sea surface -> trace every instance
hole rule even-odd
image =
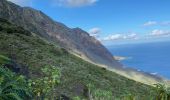
[[[121,61],[124,65],[124,66],[134,68],[138,70],[139,70],[150,73],[154,75],[158,75],[163,77],[166,78],[170,79],[170,41],[166,42],[162,42],[146,43],[134,44],[114,45],[106,47],[111,51],[111,53],[114,55],[119,56],[128,57],[128,59]]]

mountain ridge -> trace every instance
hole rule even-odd
[[[42,12],[29,7],[21,7],[9,2],[5,0],[1,0],[3,1],[0,1],[0,17],[3,18],[4,18],[20,26],[22,26],[26,29],[34,33],[37,33],[44,38],[48,39],[48,40],[53,42],[58,43],[63,47],[67,49],[73,51],[71,52],[77,53],[86,57],[90,60],[94,61],[93,62],[109,66],[116,67],[118,68],[122,66],[120,63],[113,59],[111,53],[97,40],[89,35],[87,35],[88,33],[83,30],[79,28],[76,28],[72,29],[61,23],[53,20]]]
[[[79,28],[74,28],[72,29],[63,24],[59,22],[54,21],[49,17],[42,12],[29,7],[21,7],[15,4],[5,0],[1,0],[0,3],[0,18],[2,18],[6,19],[15,24],[19,26],[21,26],[33,33],[37,34],[42,37],[53,43],[58,44],[63,48],[64,48],[81,58],[85,59],[85,60],[97,65],[108,68],[108,69],[126,77],[146,84],[152,85],[159,82],[164,82],[164,79],[160,77],[149,75],[148,74],[139,72],[136,70],[128,68],[124,68],[122,64],[120,64],[104,46],[97,40],[93,37],[92,37],[86,32]]]

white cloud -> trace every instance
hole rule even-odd
[[[158,22],[154,21],[149,21],[145,23],[142,25],[146,27],[149,26],[153,26],[158,24]]]
[[[106,37],[101,40],[106,41],[120,40],[134,40],[138,39],[138,37],[136,33],[132,33],[130,34],[114,34]]]
[[[31,6],[32,4],[32,0],[7,0],[10,1],[21,6]]]
[[[50,0],[48,1],[52,3],[52,5],[55,5],[69,7],[77,7],[88,6],[93,4],[97,2],[99,0]],[[35,0],[7,0],[10,1],[21,6],[31,6],[33,1]]]
[[[118,40],[123,38],[121,34],[114,34],[109,36],[108,36],[103,39],[103,40],[107,41],[112,40]]]
[[[136,33],[132,33],[130,34],[125,36],[126,38],[124,39],[137,39],[138,38]]]
[[[55,4],[56,3],[58,3],[56,4],[60,6],[73,7],[77,7],[88,6],[93,4],[97,2],[99,0],[53,0]]]
[[[170,25],[170,21],[165,21],[160,23],[162,24],[160,25],[166,26]]]
[[[150,34],[150,36],[155,36],[153,37],[157,36],[156,37],[166,36],[170,35],[170,31],[160,30],[157,29],[153,30]]]
[[[92,36],[97,37],[95,38],[99,37],[99,34],[101,34],[101,29],[96,27],[97,28],[93,28],[89,30],[89,34]]]
[[[152,73],[149,74],[153,75],[158,75],[158,73],[156,72]]]
[[[143,24],[144,28],[145,27],[158,25],[161,26],[169,26],[170,25],[170,21],[159,21],[161,22],[155,21],[149,21]]]

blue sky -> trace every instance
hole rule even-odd
[[[170,40],[170,12],[169,14],[170,8],[170,0],[8,0],[23,6],[29,6],[34,8],[40,10],[55,20],[63,23],[72,28],[77,27],[79,27],[87,31],[93,36],[94,36],[100,40],[105,44],[128,43],[146,42],[155,41]]]

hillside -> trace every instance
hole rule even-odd
[[[99,64],[105,65],[117,68],[121,67],[122,65],[113,58],[112,55],[99,41],[92,37],[86,32],[79,28],[73,28],[75,29],[70,28],[63,24],[59,22],[57,22],[53,20],[42,12],[28,7],[21,7],[5,0],[1,0],[0,3],[0,18],[2,18],[6,19],[15,24],[23,27],[31,32],[35,33],[46,39],[55,43],[78,55],[85,57],[89,60]]]
[[[41,38],[33,33],[29,32],[22,28],[3,19],[0,19],[0,45],[1,43],[0,50],[0,64],[5,63],[5,61],[11,59],[12,65],[8,66],[11,70],[19,74],[21,74],[27,77],[27,79],[33,79],[41,76],[41,68],[45,66],[55,66],[61,70],[61,75],[60,82],[55,89],[55,96],[63,95],[72,98],[78,96],[82,98],[88,98],[87,96],[88,84],[92,84],[94,86],[92,91],[99,90],[111,93],[112,97],[112,100],[116,98],[119,99],[129,95],[133,95],[139,100],[149,100],[149,98],[153,98],[155,94],[154,94],[152,87],[126,78],[119,75],[115,73],[89,63],[71,54],[66,50],[58,46]],[[3,60],[5,56],[5,60]]]
[[[113,56],[98,40],[93,37],[91,37],[88,33],[83,30],[79,28],[70,28],[63,24],[59,22],[57,22],[53,20],[42,12],[28,7],[21,7],[15,4],[5,0],[0,0],[0,18],[2,18],[6,19],[12,23],[17,24],[15,25],[21,26],[33,33],[50,42],[52,42],[57,45],[63,48],[64,48],[73,54],[93,64],[97,65],[101,67],[105,67],[108,69],[126,77],[146,84],[152,85],[156,83],[161,82],[165,83],[165,80],[161,77],[159,77],[135,70],[134,69],[124,68],[123,65],[118,62]]]

